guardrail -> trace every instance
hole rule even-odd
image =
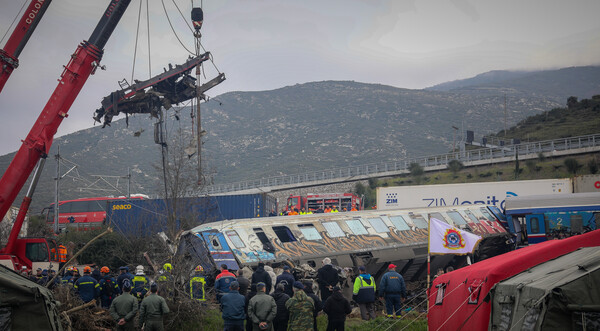
[[[409,166],[413,163],[417,163],[426,170],[441,169],[447,167],[448,161],[457,160],[461,162],[466,166],[489,164],[497,162],[505,162],[507,158],[513,158],[517,152],[520,158],[530,158],[541,153],[545,154],[566,151],[575,151],[584,148],[600,148],[600,134],[589,135],[543,141],[523,143],[516,145],[503,146],[499,148],[486,148],[415,158],[408,158],[396,161],[372,163],[358,166],[343,167],[292,175],[284,175],[224,184],[213,185],[206,188],[206,194],[215,194],[269,187],[272,189],[277,187],[307,184],[313,182],[335,182],[364,179],[372,177],[379,177],[397,174],[408,173]]]

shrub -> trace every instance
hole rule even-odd
[[[566,160],[565,158],[564,164],[567,169],[567,171],[571,174],[575,175],[581,166],[577,160],[573,158],[567,158]]]

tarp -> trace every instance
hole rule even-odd
[[[57,303],[54,299],[50,290],[31,281],[4,266],[0,265],[0,330],[50,330],[57,331],[62,330],[57,310]]]
[[[600,319],[600,291],[598,285],[600,281],[600,247],[586,247],[541,264],[498,283],[490,292],[492,305],[490,330],[551,330],[588,329],[598,330]]]
[[[489,324],[491,307],[490,302],[484,301],[491,288],[497,283],[532,267],[565,254],[572,252],[581,247],[587,247],[600,246],[600,229],[588,233],[560,240],[553,240],[537,244],[478,262],[474,264],[437,277],[430,288],[430,294],[428,320],[429,330],[487,330]]]

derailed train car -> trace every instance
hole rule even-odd
[[[222,264],[227,264],[232,271],[247,266],[252,267],[261,262],[270,262],[275,266],[285,263],[296,265],[307,264],[316,268],[321,266],[320,260],[329,256],[335,264],[342,267],[366,266],[367,271],[377,276],[382,273],[390,262],[397,265],[408,281],[426,278],[426,260],[428,249],[428,219],[432,217],[484,237],[473,256],[476,261],[507,252],[514,247],[512,237],[502,226],[499,219],[502,215],[496,207],[480,205],[466,205],[431,208],[365,211],[231,220],[203,224],[182,235],[179,250],[189,256],[194,264],[202,264],[205,270],[215,269]],[[432,270],[449,265],[459,267],[466,262],[466,258],[450,256],[432,256]]]

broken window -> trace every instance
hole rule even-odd
[[[272,228],[275,233],[279,239],[282,243],[288,242],[292,242],[296,241],[296,239],[289,228],[285,226],[273,226]]]
[[[412,221],[417,228],[426,229],[428,228],[428,222],[420,215],[411,214],[409,215]]]
[[[263,245],[263,250],[267,251],[268,252],[274,253],[275,250],[269,239],[262,229],[263,228],[256,228],[252,229],[254,230],[256,234],[258,239],[260,240]]]
[[[321,240],[322,238],[321,236],[313,224],[301,224],[297,226],[301,232],[306,240]]]
[[[210,236],[209,237],[210,241],[212,245],[215,250],[222,250],[222,248],[219,239],[216,235],[212,235]]]

